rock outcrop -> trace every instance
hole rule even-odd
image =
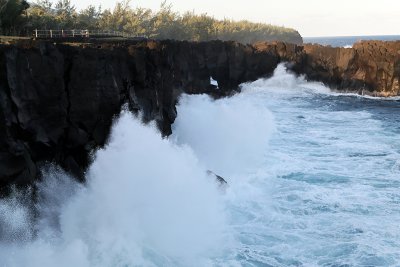
[[[47,162],[55,162],[82,180],[85,168],[89,165],[89,154],[93,149],[103,146],[107,139],[113,119],[120,111],[122,106],[127,103],[131,111],[140,111],[145,121],[155,120],[163,135],[170,135],[171,125],[176,117],[176,104],[181,93],[193,94],[207,93],[215,97],[227,96],[238,90],[238,84],[272,73],[279,60],[277,56],[266,53],[258,53],[253,47],[231,42],[216,42],[198,43],[167,41],[159,42],[149,41],[99,44],[61,45],[45,42],[28,41],[16,44],[0,46],[0,185],[3,189],[8,184],[29,184],[37,178],[40,166]],[[210,77],[219,82],[219,89],[210,84]]]
[[[375,41],[363,41],[355,44],[352,48],[333,47],[311,44],[307,44],[299,46],[281,43],[266,43],[256,44],[255,47],[260,51],[269,51],[274,50],[280,57],[284,61],[292,62],[289,68],[298,74],[304,74],[308,80],[317,81],[322,82],[334,90],[354,92],[376,96],[395,96],[400,95],[400,88],[399,84],[400,74],[400,41],[391,42]]]
[[[0,45],[0,188],[4,189],[9,184],[25,185],[31,183],[39,176],[39,167],[47,162],[54,162],[81,179],[90,160],[89,155],[93,149],[103,146],[107,139],[113,119],[126,103],[133,112],[140,111],[145,121],[155,120],[164,136],[171,134],[171,125],[177,116],[175,106],[181,93],[194,94],[206,93],[214,97],[228,96],[238,91],[238,84],[270,76],[278,63],[289,60],[291,70],[312,80],[320,81],[338,90],[350,90],[363,91],[383,95],[400,95],[399,83],[400,71],[400,42],[365,42],[358,44],[352,49],[325,47],[317,45],[297,45],[281,43],[260,43],[252,46],[229,42],[215,41],[200,43],[169,41],[136,41],[78,44],[55,44],[43,41],[22,41],[13,45]],[[210,83],[210,77],[218,82],[218,89]]]
[[[224,187],[228,186],[228,184],[226,180],[222,177],[209,170],[206,171],[207,175],[208,175],[215,179],[219,186],[220,187]]]

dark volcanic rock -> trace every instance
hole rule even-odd
[[[63,57],[54,47],[42,44],[34,51],[23,50],[13,47],[2,48],[0,73],[1,81],[0,85],[2,120],[4,120],[1,130],[2,140],[1,158],[0,182],[7,183],[12,176],[16,183],[26,183],[36,177],[36,160],[45,157],[54,157],[56,153],[56,148],[59,144],[67,124],[66,119],[66,110],[67,104],[63,78],[64,66]]]
[[[339,48],[327,47],[319,45],[304,45],[304,50],[300,60],[297,60],[292,69],[297,73],[306,75],[308,79],[322,82],[334,89],[342,91],[349,91],[378,96],[395,96],[400,94],[399,80],[400,78],[400,41],[394,42],[370,41],[366,41],[355,44],[353,48]]]
[[[143,41],[138,42],[70,45],[59,45],[46,42],[32,42],[0,46],[0,118],[1,122],[0,135],[0,187],[10,184],[29,184],[37,178],[39,166],[47,162],[53,162],[82,179],[90,160],[89,155],[93,149],[103,146],[107,140],[114,117],[120,112],[122,105],[127,104],[132,111],[140,111],[145,121],[155,120],[163,135],[170,135],[171,125],[177,116],[175,106],[181,93],[193,94],[206,93],[216,97],[227,96],[237,91],[240,83],[270,75],[280,60],[276,55],[268,53],[260,53],[251,46],[247,46],[232,42],[217,41],[202,43],[167,41]],[[210,76],[219,82],[218,91],[210,83]]]
[[[399,78],[400,80],[400,41],[389,42],[377,41],[363,41],[354,45],[354,48],[345,48],[325,46],[313,44],[298,45],[281,43],[258,43],[253,46],[262,53],[266,52],[278,55],[282,61],[286,61],[291,62],[290,67],[296,74],[305,74],[307,79],[314,81],[320,81],[335,90],[354,92],[379,96],[395,96],[400,95]]]
[[[219,184],[218,185],[223,187],[228,185],[227,181],[222,177],[209,170],[207,170],[207,174],[210,176],[211,176],[217,180],[215,181]]]
[[[238,91],[238,84],[271,75],[278,64],[283,61],[293,62],[289,67],[298,74],[305,74],[308,79],[322,82],[338,90],[350,90],[379,95],[399,95],[400,59],[400,42],[384,42],[372,41],[356,44],[353,49],[325,47],[317,45],[299,45],[280,43],[259,43],[252,46],[231,42],[214,41],[198,43],[171,41],[132,41],[67,45],[36,41],[25,41],[12,45],[0,45],[0,190],[11,184],[27,185],[38,177],[38,167],[47,162],[54,162],[78,177],[83,178],[84,172],[90,161],[90,152],[106,143],[114,117],[120,112],[122,106],[127,103],[132,111],[141,113],[144,121],[155,120],[163,135],[171,134],[171,125],[177,116],[175,106],[181,94],[208,94],[216,98],[231,95]],[[219,90],[210,84],[210,76],[218,82]]]

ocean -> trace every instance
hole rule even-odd
[[[305,43],[314,43],[324,45],[329,45],[335,47],[351,47],[353,44],[362,40],[372,40],[391,41],[395,41],[400,40],[400,35],[378,35],[374,36],[349,36],[327,37],[303,37],[304,44]]]
[[[333,92],[321,84],[309,82],[288,72],[281,63],[272,77],[241,85],[242,92],[229,98],[214,100],[205,95],[183,95],[177,107],[178,116],[173,126],[173,135],[163,139],[154,124],[143,125],[137,117],[124,110],[114,124],[110,140],[106,147],[94,152],[94,161],[87,173],[87,184],[82,186],[56,166],[48,166],[42,170],[44,178],[37,186],[35,214],[26,200],[28,194],[15,194],[11,197],[0,201],[0,266],[242,266],[400,266],[400,98],[376,98]],[[221,187],[207,170],[222,176],[228,182],[228,187]]]

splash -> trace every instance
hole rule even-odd
[[[44,171],[45,180],[39,186],[38,218],[33,226],[29,218],[29,211],[15,198],[2,202],[0,208],[5,214],[2,224],[3,236],[15,237],[13,243],[3,237],[0,246],[0,257],[6,266],[149,266],[169,265],[173,266],[186,265],[192,262],[205,262],[219,253],[222,242],[226,242],[224,235],[225,220],[221,197],[214,180],[209,178],[190,148],[176,145],[166,139],[162,139],[153,126],[143,126],[136,118],[124,111],[113,127],[110,143],[103,149],[97,151],[94,162],[87,174],[88,184],[84,187],[79,185],[59,169],[51,167]]]
[[[399,228],[399,153],[398,102],[338,95],[319,83],[310,83],[287,72],[284,65],[280,65],[272,78],[242,85],[242,93],[226,99],[213,100],[206,96],[182,96],[178,106],[178,115],[170,138],[162,139],[152,125],[144,126],[126,111],[114,125],[109,144],[97,152],[93,164],[88,171],[86,186],[81,186],[55,166],[43,170],[46,179],[38,187],[37,214],[32,214],[28,203],[29,195],[16,194],[7,201],[0,201],[0,263],[6,266],[266,266],[398,266],[400,261]],[[207,169],[221,176],[230,183],[225,194],[221,194],[212,176],[207,175]]]
[[[177,110],[179,114],[173,126],[173,134],[171,138],[177,143],[190,146],[195,152],[201,163],[209,169],[218,174],[229,177],[241,173],[245,172],[261,163],[268,145],[268,140],[274,129],[274,125],[273,118],[270,112],[255,98],[246,94],[240,94],[230,98],[214,100],[205,95],[189,96],[185,95],[181,97]]]
[[[317,82],[307,82],[304,76],[297,76],[287,70],[286,63],[281,63],[276,68],[272,77],[267,79],[262,78],[250,83],[245,83],[241,85],[242,91],[248,94],[257,94],[255,95],[264,94],[268,94],[272,97],[282,97],[295,95],[299,95],[308,96],[311,94],[330,94],[332,91],[321,83]]]

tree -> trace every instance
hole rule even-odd
[[[130,7],[130,0],[125,0],[121,2],[117,2],[112,12],[108,9],[104,11],[101,17],[100,26],[101,28],[106,30],[123,31],[124,27],[127,23],[127,22],[129,15],[132,11]]]
[[[191,40],[196,41],[205,41],[215,39],[215,34],[214,23],[215,19],[211,17],[206,14],[197,15],[193,12],[186,12],[183,16],[182,20],[183,26],[186,30],[186,34]]]
[[[126,24],[124,25],[123,30],[124,31],[131,34],[139,36],[150,36],[150,30],[151,28],[153,15],[151,10],[149,9],[142,8],[138,8],[134,10],[131,10],[128,15]]]
[[[99,20],[101,16],[102,12],[101,11],[101,7],[100,5],[97,9],[95,6],[91,5],[85,9],[80,12],[77,17],[76,28],[87,29],[91,30],[98,29],[99,25]]]
[[[31,31],[35,29],[53,29],[57,28],[57,23],[54,9],[52,7],[52,3],[48,0],[40,0],[35,3],[31,5],[27,12],[27,21],[28,19],[27,28]]]
[[[56,16],[56,20],[58,24],[58,28],[61,29],[68,28],[72,28],[75,26],[76,20],[77,15],[75,6],[71,4],[70,0],[60,0],[56,3],[55,10]]]
[[[60,0],[53,6],[51,0],[37,0],[26,10],[28,6],[25,0],[0,0],[0,31],[8,33],[21,31],[23,29],[28,32],[37,29],[82,29],[125,32],[133,35],[144,36],[155,39],[169,39],[199,41],[205,41],[214,39],[231,40],[246,43],[252,43],[258,41],[278,40],[297,43],[302,41],[298,32],[292,29],[265,24],[246,21],[218,20],[206,14],[197,15],[193,12],[187,12],[183,14],[173,11],[172,5],[163,0],[161,4],[159,11],[155,12],[145,8],[132,8],[129,0],[125,0],[116,3],[114,8],[102,11],[100,7],[88,6],[85,10],[77,11],[69,0]]]
[[[29,8],[29,4],[24,0],[0,0],[0,31],[4,34],[8,34],[15,33],[19,32],[22,28],[25,22],[25,18],[23,15],[24,11]]]

